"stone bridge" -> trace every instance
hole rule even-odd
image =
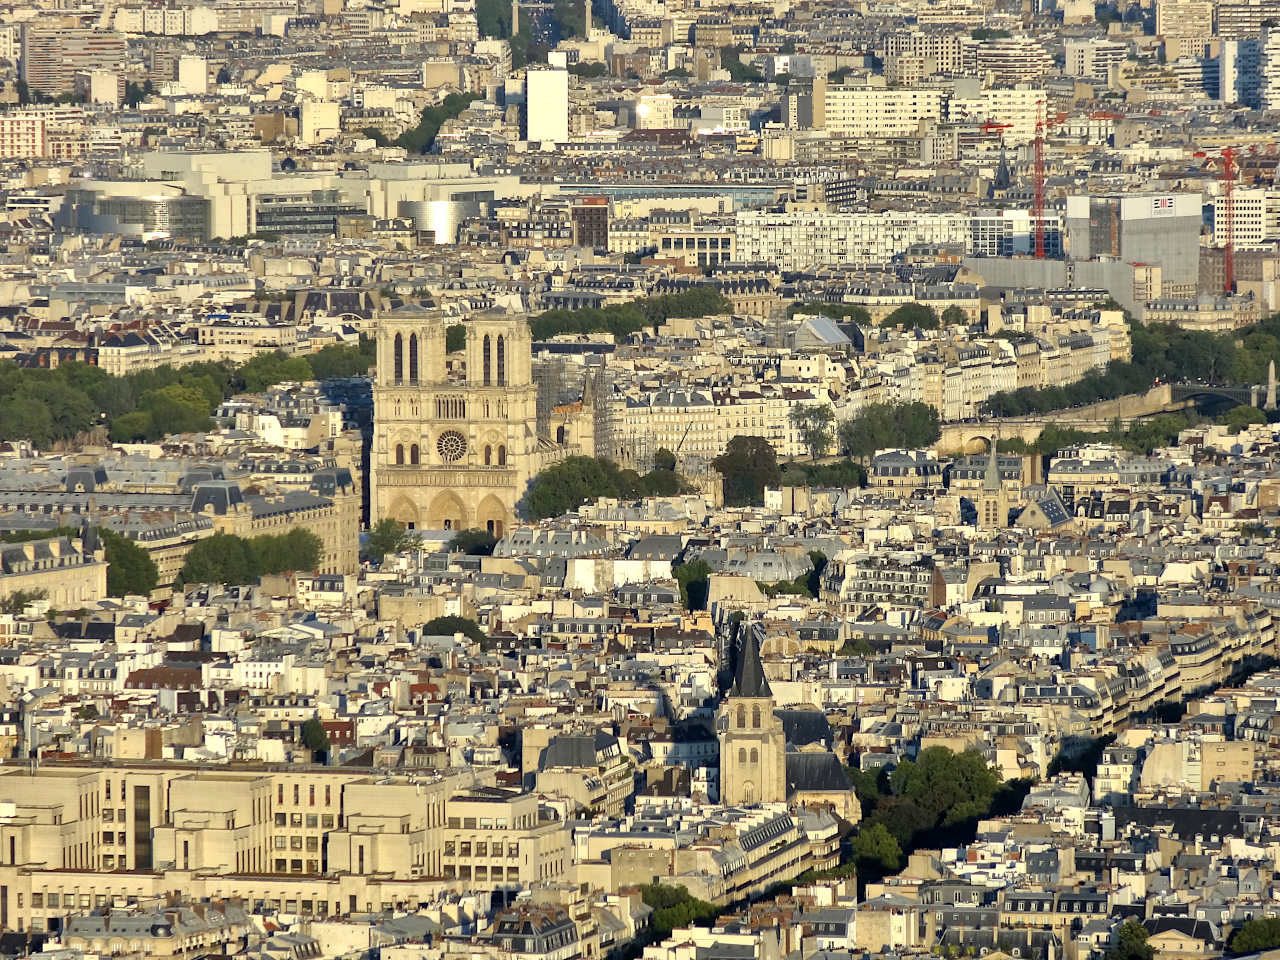
[[[1268,384],[1247,386],[1220,386],[1200,384],[1160,384],[1141,394],[1131,394],[1081,407],[1055,411],[1051,414],[970,422],[945,424],[941,428],[941,436],[933,448],[940,454],[979,453],[988,450],[997,428],[1002,439],[1017,437],[1031,444],[1050,423],[1089,432],[1104,432],[1117,420],[1124,425],[1161,413],[1191,408],[1200,400],[1221,398],[1241,405],[1247,404],[1269,410],[1277,409],[1277,388],[1274,362],[1269,365]]]
[[[1031,444],[1050,423],[1090,432],[1103,432],[1118,419],[1123,424],[1172,409],[1174,405],[1170,385],[1162,384],[1142,394],[1133,394],[1081,407],[1057,411],[1052,414],[947,424],[942,425],[940,438],[933,448],[939,453],[980,453],[988,450],[997,429],[1002,440],[1017,437]]]

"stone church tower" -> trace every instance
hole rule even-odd
[[[732,806],[787,801],[786,764],[786,740],[782,721],[775,715],[773,695],[764,672],[756,639],[749,632],[744,639],[734,682],[718,718],[717,727],[720,733],[720,803]]]
[[[375,422],[371,454],[371,512],[374,522],[390,516],[410,528],[461,530],[479,527],[500,538],[515,523],[515,509],[532,476],[569,452],[539,441],[537,434],[537,391],[531,373],[531,336],[525,316],[484,316],[466,320],[465,369],[449,369],[446,351],[446,327],[458,321],[434,315],[397,311],[379,318],[374,404]]]
[[[983,481],[982,490],[977,498],[978,528],[982,530],[1000,530],[1007,527],[1010,507],[1008,493],[1000,472],[998,447],[999,435],[998,430],[992,440]]]

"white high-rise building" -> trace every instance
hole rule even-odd
[[[548,142],[560,143],[568,141],[568,72],[564,70],[528,70],[526,84],[526,140],[530,142]]]
[[[1020,84],[1015,87],[987,88],[968,95],[958,93],[947,102],[946,118],[953,122],[991,122],[1009,126],[1003,132],[1004,143],[1012,145],[1030,142],[1035,138],[1037,122],[1042,114],[1042,105],[1048,100],[1043,89],[1026,84]]]
[[[205,57],[190,55],[184,55],[179,58],[177,66],[177,84],[183,94],[198,96],[203,96],[207,93],[208,81],[208,66]]]
[[[1273,188],[1235,189],[1233,197],[1232,238],[1236,249],[1265,248],[1280,240],[1280,190]],[[1224,201],[1222,197],[1216,197],[1213,202],[1214,210],[1214,246],[1225,245],[1225,226]]]
[[[1264,29],[1260,41],[1259,64],[1260,79],[1259,90],[1259,107],[1264,110],[1280,110],[1280,30],[1272,29]]]
[[[1260,48],[1259,41],[1257,37],[1244,39],[1223,39],[1221,45],[1219,79],[1219,99],[1225,103],[1237,103],[1256,110],[1259,106],[1260,70]]]
[[[941,87],[910,87],[888,88],[881,77],[874,77],[858,83],[827,86],[825,96],[825,121],[827,130],[832,137],[883,137],[908,136],[919,132],[922,120],[941,120],[947,91]]]

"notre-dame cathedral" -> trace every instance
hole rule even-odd
[[[371,510],[373,523],[390,516],[410,528],[459,530],[480,528],[500,537],[515,523],[517,506],[532,479],[542,469],[573,453],[594,454],[594,417],[589,396],[578,407],[559,410],[555,439],[539,434],[529,326],[525,316],[481,316],[465,320],[466,344],[460,355],[446,353],[446,329],[458,320],[420,312],[395,311],[379,318],[374,396],[375,425],[371,455]]]

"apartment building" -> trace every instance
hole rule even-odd
[[[47,155],[46,122],[42,116],[21,114],[0,115],[0,158],[9,159],[32,159],[41,158]]]
[[[902,552],[879,555],[849,554],[835,557],[828,564],[821,577],[821,594],[823,598],[837,602],[843,611],[856,614],[875,608],[905,607],[923,609],[938,605],[946,593],[941,571],[930,558]]]
[[[563,875],[570,865],[568,834],[559,824],[540,820],[536,797],[471,791],[475,779],[470,770],[427,777],[370,778],[366,772],[322,769],[233,771],[115,764],[109,767],[69,766],[13,767],[0,774],[0,807],[10,812],[0,827],[0,922],[10,929],[55,930],[66,915],[144,899],[181,887],[193,897],[239,897],[316,917],[387,908],[428,898],[446,886],[449,875],[490,883],[493,889]]]
[[[975,65],[978,76],[985,80],[1000,84],[1018,83],[1043,77],[1053,72],[1054,62],[1042,44],[1031,36],[1020,34],[1007,37],[997,37],[980,43],[975,53]]]
[[[95,542],[85,542],[64,537],[0,545],[0,598],[23,594],[47,599],[54,608],[74,608],[94,603],[105,598],[107,566],[104,553]]]
[[[447,805],[447,821],[442,831],[442,876],[446,882],[455,881],[460,890],[512,891],[541,882],[555,882],[570,878],[573,862],[571,835],[562,822],[544,818],[538,796],[495,787],[477,787],[451,797]]]
[[[197,340],[204,358],[215,361],[229,360],[237,364],[243,364],[260,353],[278,351],[293,355],[298,349],[297,326],[290,323],[278,323],[246,318],[216,318],[196,324]]]
[[[1028,143],[1035,139],[1037,123],[1042,120],[1045,112],[1046,93],[1040,86],[1023,83],[1012,86],[987,87],[973,93],[958,93],[947,100],[946,117],[950,122],[995,123],[1003,125],[1002,135],[1003,143],[1009,146]]]
[[[884,59],[894,58],[913,57],[932,62],[937,73],[958,74],[962,72],[966,46],[964,36],[953,30],[910,30],[887,34],[883,40]]]
[[[627,463],[665,447],[683,457],[694,456],[709,460],[719,455],[734,436],[741,434],[765,437],[781,457],[803,457],[807,452],[799,433],[790,420],[790,412],[798,400],[779,391],[757,391],[746,389],[719,391],[668,389],[643,396],[614,399],[611,411],[615,456]]]
[[[101,31],[57,25],[44,25],[38,22],[24,25],[22,47],[21,76],[31,89],[53,96],[74,92],[76,88],[76,75],[100,70],[111,71],[118,76],[119,95],[123,95],[126,46],[123,35],[110,31]]]
[[[970,236],[970,215],[959,212],[933,212],[903,210],[857,213],[836,213],[806,210],[789,210],[781,212],[747,211],[738,214],[736,232],[737,260],[775,263],[783,270],[803,270],[821,266],[862,265],[887,262],[913,244],[968,244]]]
[[[888,87],[883,77],[869,77],[857,82],[827,86],[825,98],[825,123],[828,134],[833,137],[890,137],[907,136],[919,132],[922,121],[939,121],[942,117],[946,91],[941,87]]]

